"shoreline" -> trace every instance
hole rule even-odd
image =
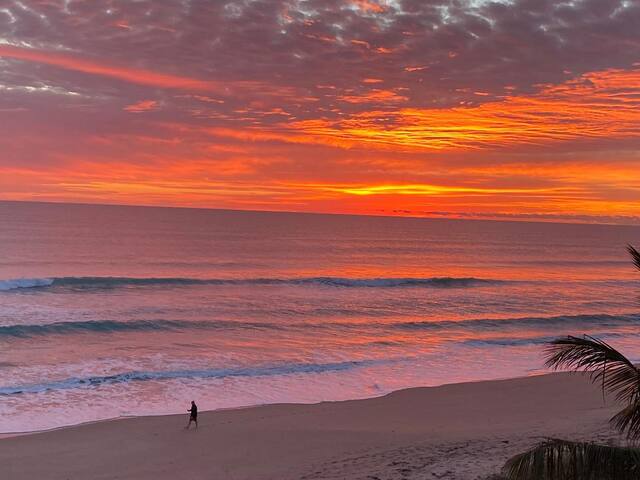
[[[372,478],[397,479],[439,478],[448,479],[485,479],[497,473],[506,459],[529,448],[546,437],[614,442],[620,439],[608,426],[608,420],[619,406],[609,399],[603,404],[602,391],[582,374],[554,373],[504,380],[495,380],[403,389],[375,398],[308,404],[277,404],[201,412],[199,429],[184,430],[185,416],[181,414],[120,418],[0,439],[0,472],[15,480],[84,478],[161,480],[177,478],[201,479],[220,478],[237,480],[362,479]]]
[[[489,379],[447,383],[424,386],[416,386],[403,388],[378,395],[345,399],[341,400],[326,400],[315,402],[304,403],[298,402],[287,402],[265,403],[227,407],[205,410],[199,410],[200,415],[226,411],[231,411],[257,408],[274,405],[320,405],[326,403],[334,403],[367,400],[381,398],[401,392],[417,389],[426,389],[437,388],[456,385],[466,385],[497,381],[505,381],[530,378],[538,376],[551,375],[555,373],[533,373],[530,375],[525,375],[513,377],[495,378]],[[29,435],[33,435],[95,424],[141,418],[158,418],[178,416],[184,416],[184,413],[158,413],[160,414],[138,415],[122,415],[104,419],[90,420],[82,422],[42,429],[21,431],[5,432],[0,432],[0,440],[6,438]]]
[[[49,428],[29,431],[7,432],[0,432],[0,439],[22,436],[33,435],[75,428],[84,426],[117,421],[124,421],[133,419],[156,418],[186,416],[182,413],[160,413],[162,414],[139,415],[123,415],[115,417],[88,421]],[[315,405],[325,402],[318,402],[314,403],[277,403],[269,404],[269,403],[232,407],[198,411],[199,415],[225,411],[241,410],[255,408],[272,405]],[[361,399],[344,400],[346,401],[363,400],[369,398],[379,398],[377,397],[368,397]],[[409,387],[412,388],[430,388],[428,387]]]

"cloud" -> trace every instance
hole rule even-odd
[[[312,0],[252,0],[186,3],[174,0],[159,3],[147,0],[130,4],[69,1],[66,5],[53,2],[33,3],[31,13],[11,5],[8,9],[15,20],[0,16],[5,47],[27,44],[32,47],[13,50],[12,54],[82,72],[162,88],[220,89],[233,82],[249,81],[275,89],[284,88],[316,94],[315,84],[334,84],[339,96],[358,86],[360,78],[383,78],[388,89],[403,87],[415,107],[450,106],[475,97],[456,90],[467,87],[490,94],[488,100],[504,94],[506,87],[515,87],[517,91],[533,92],[538,84],[557,83],[586,72],[614,68],[626,68],[639,59],[637,22],[640,17],[638,2],[612,1],[601,2],[581,1],[569,2],[516,0],[512,2],[417,0],[390,1]]]
[[[125,111],[133,113],[138,113],[156,110],[159,106],[157,101],[153,100],[142,100],[142,101],[131,104],[124,107]]]
[[[13,47],[15,46],[0,46],[0,57],[15,59],[46,64],[66,69],[89,74],[109,77],[136,84],[165,88],[171,88],[192,91],[223,91],[221,87],[214,82],[179,76],[164,74],[148,70],[115,66],[107,63],[101,63],[80,59],[67,55],[32,49]]]
[[[502,100],[474,105],[437,109],[400,108],[391,112],[378,110],[358,113],[335,120],[306,120],[282,125],[282,132],[291,131],[293,141],[300,142],[307,136],[309,143],[320,143],[323,139],[329,144],[347,147],[366,146],[373,148],[447,151],[520,146],[548,146],[564,142],[621,139],[640,139],[640,70],[609,70],[586,74],[558,85],[545,85],[538,94],[526,96],[508,96]],[[372,95],[380,95],[379,105],[391,101],[406,101],[392,92],[376,91]],[[345,97],[344,101],[355,103],[368,101],[361,97]]]
[[[372,89],[365,93],[361,94],[347,94],[337,97],[337,100],[353,104],[374,104],[378,105],[392,103],[401,103],[409,101],[407,97],[390,90],[376,89]],[[365,82],[369,84],[373,82]]]
[[[372,0],[353,0],[353,3],[360,9],[366,12],[381,13],[387,9],[379,3]]]
[[[3,196],[102,199],[114,195],[126,202],[217,204],[251,206],[251,194],[234,194],[234,185],[262,186],[254,205],[296,205],[296,209],[362,212],[398,210],[517,214],[636,215],[640,174],[636,173],[640,143],[640,28],[640,3],[620,0],[512,0],[264,0],[93,2],[73,1],[8,2],[0,16],[0,111],[12,117],[0,132],[0,170],[15,183],[2,185]],[[160,169],[173,177],[157,178],[151,174]]]

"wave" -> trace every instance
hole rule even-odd
[[[284,278],[210,279],[150,277],[146,278],[126,277],[53,277],[49,278],[28,278],[4,280],[0,280],[0,291],[6,291],[20,289],[42,289],[60,287],[76,290],[95,289],[107,289],[123,287],[211,285],[309,285],[352,288],[379,288],[412,287],[459,288],[508,283],[508,281],[465,277],[395,278],[352,278],[330,277]]]
[[[65,322],[58,322],[47,324],[31,324],[0,326],[0,338],[5,337],[28,338],[35,336],[75,334],[82,333],[109,333],[133,331],[175,331],[191,329],[253,329],[257,330],[272,329],[280,329],[284,327],[271,323],[224,321],[187,321],[165,320],[141,320],[127,321],[105,320],[93,320],[95,321]]]
[[[39,393],[52,391],[94,387],[134,382],[157,381],[180,379],[220,379],[236,377],[263,377],[302,374],[318,374],[330,372],[339,372],[389,362],[389,360],[361,360],[359,361],[348,361],[317,364],[309,363],[288,364],[258,367],[224,368],[158,371],[137,371],[118,373],[110,375],[87,377],[77,377],[45,383],[0,387],[0,395],[12,395],[28,393]]]
[[[557,336],[540,336],[542,337],[519,338],[497,338],[475,339],[470,339],[463,342],[465,345],[482,347],[487,346],[487,347],[498,346],[516,346],[539,345],[546,344],[557,338]]]
[[[521,346],[546,344],[557,339],[560,335],[554,336],[542,336],[518,338],[500,337],[494,338],[472,339],[465,340],[463,343],[466,345],[483,347],[484,346],[492,347],[493,346]],[[600,339],[625,337],[631,334],[627,334],[618,332],[599,332],[592,335]]]
[[[472,319],[457,321],[417,321],[391,324],[391,328],[414,330],[432,330],[455,329],[484,330],[498,330],[506,328],[535,327],[582,326],[611,326],[640,325],[640,314],[622,314],[618,315],[602,314],[581,314],[581,315],[541,317],[524,317],[501,319]]]
[[[5,291],[24,288],[39,288],[51,286],[54,282],[54,279],[48,278],[23,278],[19,279],[0,280],[0,291]]]
[[[520,328],[596,327],[600,328],[632,326],[640,326],[640,314],[622,314],[618,315],[600,314],[584,314],[571,316],[529,317],[498,319],[472,319],[457,321],[418,321],[394,323],[366,322],[308,322],[282,323],[220,320],[179,320],[157,319],[121,321],[113,320],[69,321],[44,324],[19,324],[0,326],[0,338],[27,338],[50,335],[70,335],[87,333],[104,334],[122,332],[151,331],[222,330],[311,330],[315,329],[357,331],[373,329],[378,330],[420,330],[435,331],[455,330],[478,331],[493,331],[516,330]]]

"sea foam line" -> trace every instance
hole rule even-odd
[[[328,372],[339,372],[388,362],[391,360],[361,360],[359,361],[347,361],[318,364],[302,363],[255,367],[171,370],[165,371],[134,371],[102,376],[82,377],[84,378],[75,377],[46,383],[0,387],[0,395],[12,395],[30,393],[39,393],[58,390],[64,390],[95,387],[133,382],[158,381],[180,379],[217,379],[237,377],[258,377],[301,374],[318,374]]]

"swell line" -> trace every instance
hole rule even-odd
[[[0,326],[0,338],[27,338],[51,335],[97,334],[108,334],[122,332],[149,331],[228,330],[315,330],[319,329],[328,330],[423,330],[428,331],[463,330],[476,332],[508,330],[515,330],[523,328],[548,328],[569,327],[573,328],[586,327],[612,328],[624,326],[640,326],[640,314],[622,314],[618,315],[600,314],[582,314],[584,315],[540,317],[523,317],[500,319],[472,319],[453,321],[449,320],[437,321],[417,321],[390,323],[380,322],[304,322],[287,323],[211,320],[173,320],[163,319],[122,321],[112,320],[69,321],[44,324],[20,324]]]
[[[86,333],[110,333],[134,331],[175,331],[195,329],[281,329],[281,326],[272,323],[225,321],[189,321],[161,320],[134,320],[128,321],[106,320],[93,320],[76,322],[70,321],[45,324],[29,324],[0,326],[0,338],[5,337],[28,338],[35,336],[58,335]]]
[[[409,287],[459,288],[487,285],[497,285],[511,282],[503,280],[485,279],[470,277],[459,277],[398,278],[394,277],[382,278],[311,277],[295,278],[260,278],[226,279],[173,278],[153,277],[144,278],[128,277],[54,277],[50,278],[28,278],[0,280],[0,291],[6,291],[22,289],[35,289],[70,288],[75,290],[90,289],[104,289],[128,287],[178,286],[201,285],[300,285],[323,286],[350,288],[386,288]]]
[[[640,313],[614,315],[608,314],[587,314],[541,317],[523,317],[500,319],[471,319],[456,321],[415,321],[392,324],[393,328],[412,330],[431,330],[454,329],[485,330],[493,330],[507,328],[534,327],[581,326],[594,326],[609,327],[629,325],[640,325]]]
[[[517,338],[503,337],[484,338],[474,339],[468,339],[461,342],[465,345],[479,347],[510,347],[517,346],[540,345],[548,344],[550,342],[557,339],[560,335],[548,336],[541,336]],[[617,332],[597,332],[592,335],[598,338],[603,339],[618,338],[627,337],[632,334]]]

